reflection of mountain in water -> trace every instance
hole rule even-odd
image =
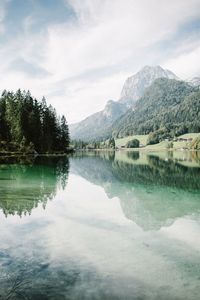
[[[8,160],[5,165],[1,160],[0,171],[0,209],[2,209],[5,216],[10,215],[14,215],[16,214],[20,216],[28,214],[31,214],[32,209],[37,207],[40,202],[43,206],[45,208],[47,201],[51,199],[55,196],[59,184],[63,189],[66,184],[68,175],[69,163],[68,158],[56,158],[52,159],[48,158],[38,158],[31,162],[25,164],[22,160],[21,164],[13,164],[14,160],[11,164],[8,164]]]
[[[123,153],[122,154],[116,153],[91,154],[83,159],[79,158],[74,158],[71,163],[71,171],[82,176],[94,184],[101,185],[106,192],[109,198],[118,197],[125,216],[129,219],[135,222],[145,230],[152,229],[158,229],[163,226],[168,226],[173,223],[175,219],[188,215],[200,213],[200,168],[192,168],[181,165],[180,161],[176,162],[168,157],[162,159],[157,156],[152,156],[144,155],[140,157],[139,153]]]

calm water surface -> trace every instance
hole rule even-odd
[[[41,299],[59,300],[66,299],[110,299],[135,299],[139,300],[176,299],[199,300],[200,290],[200,154],[184,152],[153,153],[149,155],[143,153],[118,151],[107,153],[94,152],[76,154],[72,157],[51,159],[38,158],[33,161],[0,161],[0,299]]]

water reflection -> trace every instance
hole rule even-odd
[[[56,196],[57,189],[60,185],[64,189],[67,183],[67,179],[69,170],[69,163],[68,158],[55,158],[41,157],[25,159],[21,158],[1,158],[0,163],[0,208],[3,212],[5,216],[12,215],[17,215],[21,216],[29,214],[30,215],[32,210],[37,207],[40,202],[45,210],[47,202]]]
[[[157,230],[164,226],[169,226],[178,218],[191,215],[199,217],[200,211],[200,154],[195,152],[177,153],[170,152],[149,154],[136,152],[115,152],[94,153],[90,152],[83,160],[77,158],[72,161],[72,172],[78,174],[93,183],[102,186],[106,192],[109,198],[118,197],[120,201],[123,212],[126,217],[136,223],[145,230]]]
[[[134,300],[138,299],[161,300],[195,300],[199,298],[200,259],[199,255],[200,209],[199,164],[198,155],[182,153],[164,153],[148,155],[144,153],[118,152],[93,152],[77,154],[70,158],[70,172],[68,180],[69,159],[41,160],[14,163],[7,165],[1,164],[0,172],[1,208],[8,217],[1,217],[0,241],[0,299],[22,299],[45,300],[49,299],[92,300],[98,299],[113,300],[119,299]],[[44,211],[39,203],[44,206],[53,196],[54,200],[49,202]]]

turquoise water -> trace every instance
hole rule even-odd
[[[0,299],[113,299],[188,299],[199,299],[200,289],[200,157],[198,153],[180,152],[152,153],[148,155],[144,153],[116,151],[118,152],[96,152],[80,153],[68,158],[39,158],[26,161],[14,159],[5,161],[1,158],[0,165]]]

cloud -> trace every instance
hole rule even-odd
[[[179,77],[183,79],[189,79],[198,75],[199,77],[200,75],[200,68],[198,63],[200,55],[200,42],[198,46],[198,47],[190,51],[187,51],[182,53],[176,57],[173,58],[166,62],[165,66],[169,69],[176,72]]]
[[[22,21],[22,30],[15,38],[8,41],[0,51],[0,63],[4,76],[0,75],[1,87],[14,89],[19,87],[29,89],[38,97],[46,96],[48,101],[54,105],[59,111],[67,115],[69,122],[75,122],[98,110],[102,109],[108,99],[118,99],[125,78],[134,73],[145,64],[163,64],[180,76],[185,76],[200,72],[200,68],[196,62],[198,52],[199,28],[194,28],[190,25],[200,19],[200,7],[199,0],[173,0],[167,2],[163,0],[117,0],[113,1],[105,0],[65,0],[63,10],[70,8],[70,18],[65,21],[49,22],[44,22],[39,31],[33,31],[33,25],[37,23],[36,13],[27,15]]]
[[[47,98],[52,100],[53,104],[54,102],[59,111],[63,111],[63,108],[66,108],[66,116],[68,117],[70,112],[70,119],[75,122],[78,116],[80,120],[88,116],[92,113],[102,110],[103,106],[104,106],[108,99],[117,99],[121,91],[121,85],[126,75],[122,73],[118,73],[108,77],[104,77],[100,79],[93,81],[88,79],[86,80],[65,80],[65,82],[57,83],[54,86],[53,92],[47,95]]]
[[[41,77],[45,76],[49,74],[48,72],[37,65],[32,64],[28,62],[22,58],[19,58],[15,60],[10,64],[10,68],[12,71],[15,70],[20,72],[24,72],[27,76],[35,77],[37,76],[38,78]]]
[[[0,5],[0,34],[1,34],[3,33],[5,28],[4,25],[4,20],[6,13],[6,6],[9,1],[10,0],[1,0]]]
[[[48,55],[45,67],[49,67],[52,72],[56,71],[63,75],[77,75],[81,72],[105,67],[109,68],[118,64],[128,63],[138,57],[141,51],[146,50],[161,40],[168,39],[178,28],[182,23],[199,14],[195,9],[189,11],[185,1],[173,1],[166,5],[161,1],[154,0],[150,1],[107,1],[84,1],[76,0],[71,2],[78,17],[78,23],[71,26],[60,25],[49,28],[49,36]],[[130,63],[134,66],[134,62]]]

